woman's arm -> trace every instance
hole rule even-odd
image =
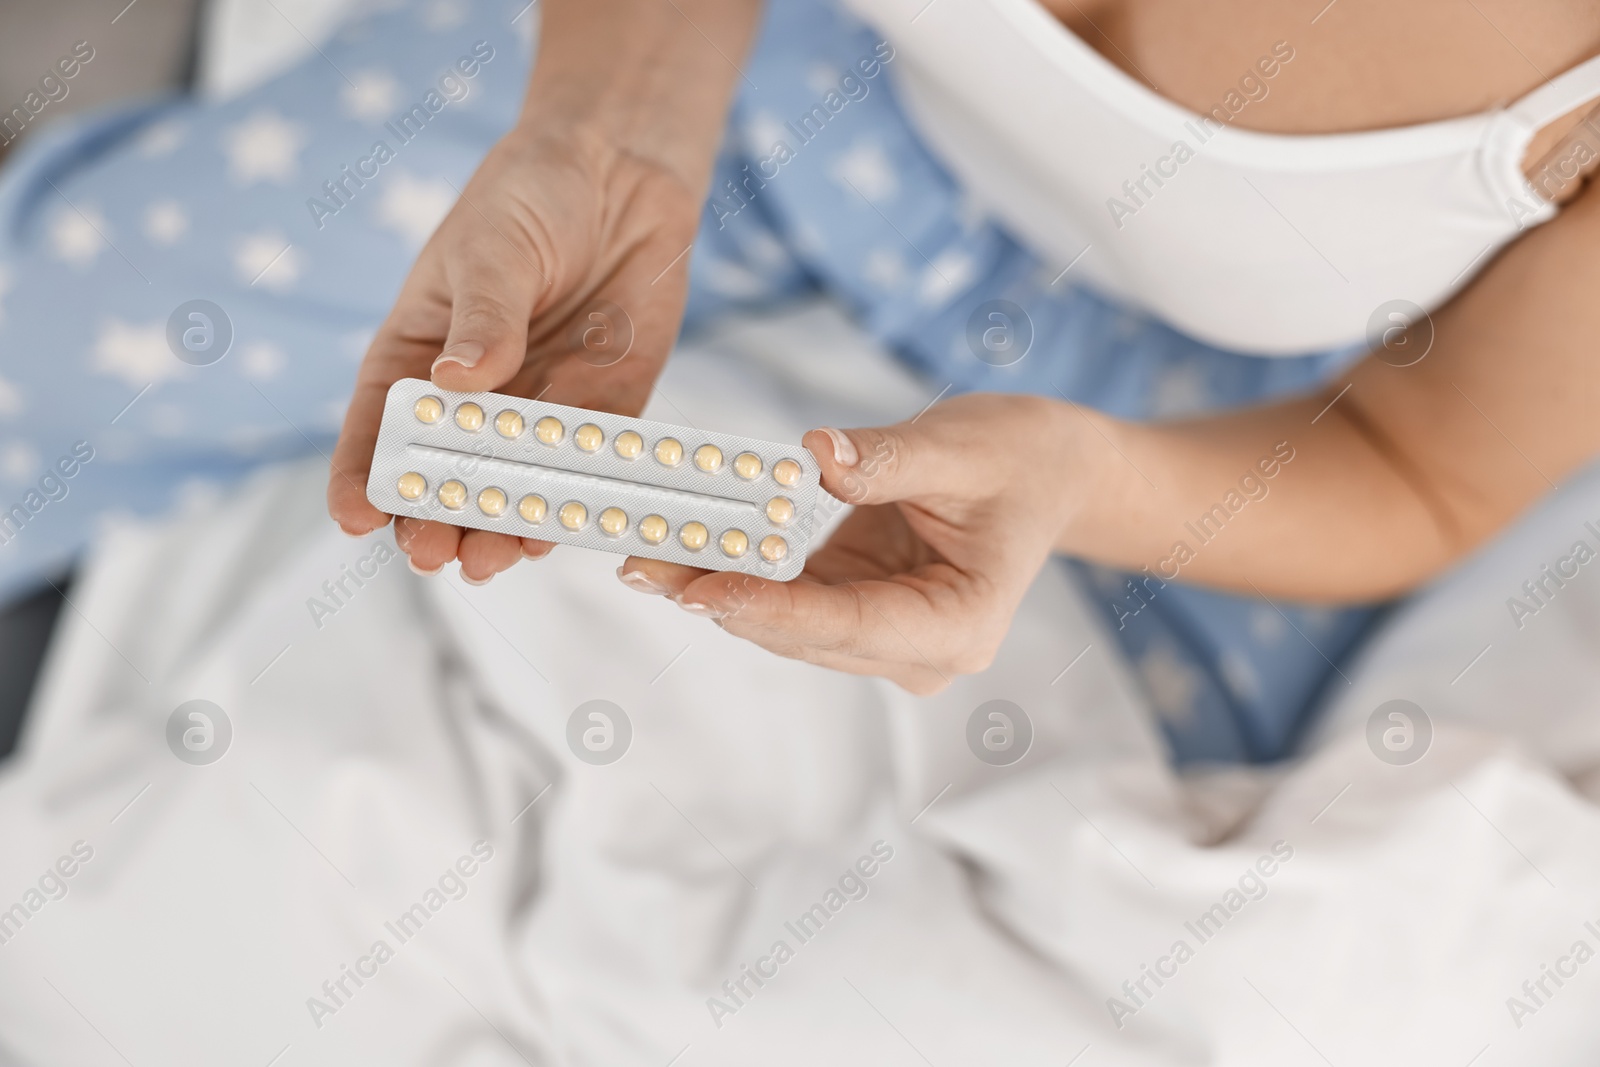
[[[740,67],[754,35],[762,4],[755,0],[544,0],[539,51],[521,117],[512,136],[545,136],[573,131],[665,166],[703,194],[733,95],[742,77]]]
[[[1274,595],[1330,601],[1370,599],[1408,590],[1480,542],[1600,448],[1600,371],[1591,339],[1600,329],[1600,197],[1590,194],[1506,252],[1468,292],[1435,317],[1437,340],[1425,359],[1404,369],[1368,359],[1341,385],[1316,398],[1179,424],[1135,425],[1040,397],[974,393],[937,404],[911,421],[883,428],[813,431],[803,441],[818,460],[824,490],[857,506],[828,541],[811,552],[802,577],[788,584],[630,557],[618,573],[631,588],[661,595],[774,652],[846,671],[884,676],[917,693],[938,691],[957,675],[985,669],[1003,639],[1017,605],[1053,549],[1152,575]]]
[[[1503,253],[1461,296],[1433,316],[1436,338],[1427,356],[1411,367],[1394,367],[1369,357],[1326,393],[1310,399],[1180,423],[1138,426],[1081,409],[1074,413],[1083,484],[1062,486],[1076,501],[1057,548],[1107,564],[1247,592],[1329,602],[1370,600],[1406,591],[1438,572],[1491,535],[1600,449],[1600,198],[1589,192]],[[1265,457],[1276,473],[1268,479],[1256,465]],[[1274,451],[1294,458],[1272,464]]]

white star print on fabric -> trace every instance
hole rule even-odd
[[[538,20],[532,16],[535,0],[530,0],[527,6],[519,9],[520,14],[513,16],[512,26],[526,55],[532,53],[537,39],[538,27]]]
[[[91,266],[105,246],[109,225],[102,214],[94,207],[82,205],[77,209],[64,205],[55,213],[50,227],[49,238],[52,251],[57,258],[80,268]]]
[[[779,142],[789,144],[791,136],[783,121],[768,111],[757,111],[743,126],[743,139],[747,153],[763,159],[767,158]]]
[[[231,176],[238,185],[245,186],[261,181],[286,183],[293,178],[298,168],[297,155],[309,140],[301,126],[283,118],[275,112],[263,109],[255,113],[241,123],[224,131],[222,148],[228,159]]]
[[[149,240],[156,244],[169,246],[174,244],[186,234],[189,224],[187,215],[176,201],[164,200],[152,204],[147,208],[144,219],[144,231]]]
[[[971,255],[958,247],[944,251],[937,255],[922,273],[918,286],[918,301],[924,305],[931,307],[938,306],[969,287],[976,276],[976,264]]]
[[[823,96],[832,91],[837,92],[841,73],[837,67],[829,63],[814,63],[807,67],[806,82],[808,88],[819,96]]]
[[[758,267],[773,271],[793,263],[791,257],[780,241],[765,229],[752,229],[750,233],[741,238],[741,247]]]
[[[431,30],[449,29],[461,24],[466,16],[465,5],[458,0],[431,0],[424,10],[424,24]]]
[[[286,290],[298,280],[302,271],[302,257],[281,231],[271,230],[248,235],[240,239],[235,247],[234,262],[237,276],[246,283],[276,291]]]
[[[181,144],[184,136],[184,125],[180,120],[168,119],[154,122],[140,134],[137,140],[137,147],[140,153],[149,159],[169,154]]]
[[[0,378],[0,417],[13,417],[22,410],[23,404],[22,393],[15,384],[3,378]]]
[[[241,371],[246,377],[259,381],[268,381],[278,376],[288,361],[281,349],[269,342],[263,341],[255,341],[244,347],[240,354],[240,363]]]
[[[9,442],[0,452],[0,476],[12,483],[26,483],[36,477],[41,463],[37,450],[24,442]]]
[[[1210,391],[1204,369],[1194,364],[1180,363],[1163,369],[1160,373],[1154,387],[1152,405],[1154,412],[1159,416],[1171,416],[1192,414],[1208,408],[1210,400]]]
[[[1224,648],[1221,653],[1219,665],[1223,679],[1234,696],[1241,701],[1255,701],[1261,698],[1262,687],[1260,677],[1248,658],[1237,648]]]
[[[899,178],[880,143],[874,138],[859,138],[844,152],[834,158],[828,169],[829,174],[846,192],[852,188],[874,204],[882,203],[893,199],[899,192]]]
[[[92,369],[98,373],[118,377],[138,391],[147,385],[178,374],[183,366],[168,348],[164,323],[159,321],[146,324],[134,324],[113,317],[103,323],[94,343]]]
[[[760,295],[768,288],[760,276],[738,264],[719,259],[707,259],[702,265],[702,276],[706,284],[719,294],[737,299],[746,299]]]
[[[341,91],[341,106],[345,114],[353,118],[376,122],[381,121],[396,112],[399,108],[400,86],[391,75],[379,70],[365,70],[356,72],[352,75],[351,84],[345,85]]]
[[[377,215],[379,224],[401,234],[412,247],[420,249],[456,202],[456,191],[443,179],[423,180],[402,172],[394,175],[378,198]]]
[[[820,229],[810,221],[802,219],[794,224],[793,237],[796,248],[808,256],[820,256],[826,254],[828,247],[828,241]]]
[[[1251,637],[1258,643],[1264,645],[1273,645],[1281,641],[1288,631],[1288,624],[1276,611],[1266,607],[1256,607],[1250,612],[1249,627]]]
[[[1200,680],[1195,670],[1163,642],[1152,646],[1139,660],[1137,665],[1147,693],[1157,714],[1169,722],[1181,723],[1192,717],[1194,699],[1201,687]]]

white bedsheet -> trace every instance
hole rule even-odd
[[[1600,818],[1595,814],[1600,566],[1585,567],[1518,631],[1504,602],[1600,518],[1600,481],[1583,478],[1402,615],[1351,677],[1306,757],[1283,769],[1173,777],[1125,668],[1061,567],[1041,575],[993,669],[930,699],[774,658],[613,579],[617,558],[568,549],[474,589],[453,577],[424,581],[393,560],[317,627],[306,602],[387,537],[347,540],[323,516],[321,463],[265,472],[242,490],[181,520],[108,534],[75,593],[19,758],[0,774],[0,910],[27,901],[41,874],[81,840],[94,854],[0,946],[0,1057],[28,1064],[736,1064],[1281,1065],[1590,1063],[1600,1042],[1600,963],[1570,961],[1575,941],[1599,951]],[[674,357],[653,416],[791,438],[817,422],[867,423],[915,412],[938,390],[907,379],[824,307],[739,325]],[[965,747],[966,717],[993,697],[1026,707],[1038,731],[1030,754],[1010,769],[983,765]],[[1410,767],[1380,763],[1363,740],[1370,711],[1395,696],[1417,701],[1436,727],[1430,752]],[[197,697],[224,707],[236,732],[226,756],[208,767],[179,762],[164,741],[171,709]],[[595,697],[616,701],[632,718],[632,748],[608,767],[578,762],[564,740],[570,711]],[[875,843],[894,854],[805,942],[789,929]],[[405,942],[389,927],[480,841],[492,852]],[[394,953],[329,1013],[307,1005],[382,940]],[[736,1004],[719,988],[781,940],[794,954]],[[1534,1003],[1521,986],[1566,955],[1576,972]],[[1145,974],[1182,939],[1193,952],[1159,988]],[[1228,894],[1275,847],[1260,900]],[[1190,927],[1216,903],[1229,918],[1205,941]]]

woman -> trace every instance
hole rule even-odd
[[[899,427],[811,435],[831,490],[862,504],[800,584],[729,588],[726,579],[630,560],[622,576],[781,652],[927,689],[984,663],[1033,573],[1056,550],[1105,565],[1087,573],[1182,759],[1278,757],[1374,612],[1295,607],[1290,600],[1364,604],[1411,588],[1495,530],[1592,452],[1579,414],[1594,388],[1581,366],[1589,198],[1576,195],[1595,151],[1584,139],[1596,32],[1581,11],[1411,2],[1403,10],[1176,7],[860,2],[868,26],[830,4],[777,0],[764,15],[747,0],[478,2],[399,4],[357,22],[284,75],[225,99],[174,99],[32,136],[7,162],[0,191],[0,523],[0,596],[71,558],[99,517],[208,503],[210,486],[263,461],[324,447],[344,418],[329,494],[333,515],[352,534],[386,523],[362,492],[382,391],[401,375],[635,412],[683,321],[825,290],[927,378],[931,409]],[[409,523],[398,535],[419,570],[454,560],[477,582],[548,545]],[[176,352],[195,298],[220,306],[235,337],[202,358]],[[582,339],[606,304],[626,313],[628,356],[586,359]],[[392,303],[347,408],[348,362]],[[527,78],[525,35],[541,19],[538,68]],[[407,262],[453,202],[395,301]]]
[[[798,581],[785,586],[630,558],[619,577],[777,652],[929,692],[988,663],[1027,584],[1055,551],[1135,573],[1114,610],[1118,623],[1177,598],[1176,578],[1249,596],[1351,605],[1400,595],[1451,565],[1593,454],[1600,433],[1587,418],[1600,380],[1587,364],[1600,206],[1578,192],[1599,154],[1587,117],[1600,90],[1600,23],[1590,8],[1415,1],[1399,7],[1345,1],[1317,12],[1263,0],[1204,5],[1050,0],[1048,12],[1100,54],[1074,44],[1035,4],[863,1],[858,5],[898,53],[924,135],[1034,250],[1064,266],[1077,246],[1085,276],[1193,332],[1259,358],[1322,352],[1320,392],[1181,421],[1143,423],[1088,410],[1042,380],[1022,384],[1044,395],[973,394],[942,401],[900,426],[810,433],[827,490],[860,506]],[[335,456],[329,508],[348,533],[363,534],[387,522],[362,493],[385,389],[399,377],[430,375],[442,389],[497,389],[630,413],[640,409],[680,322],[697,219],[759,12],[747,0],[548,2],[538,61],[519,123],[489,155],[421,256],[367,356]],[[409,521],[398,537],[417,569],[435,571],[454,558],[476,580],[549,551],[540,541]],[[627,308],[635,334],[630,358],[603,368],[574,357],[573,328],[600,301]],[[719,222],[778,195],[737,181],[714,210]],[[1035,125],[1032,144],[1002,126],[1015,115],[1080,123],[1062,155],[1059,129]],[[961,377],[943,345],[921,353],[932,377]],[[1279,704],[1275,739],[1280,748],[1299,712]],[[869,168],[851,188],[876,212]],[[937,275],[941,255],[906,241]],[[821,15],[784,9],[771,17],[812,22]]]

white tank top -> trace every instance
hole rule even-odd
[[[1080,280],[1150,312],[1196,338],[1226,348],[1262,355],[1296,354],[1363,342],[1375,311],[1397,299],[1436,309],[1521,232],[1557,214],[1520,172],[1524,153],[1538,129],[1600,94],[1600,56],[1573,68],[1504,110],[1402,128],[1328,135],[1268,135],[1200,116],[1156,94],[1106,60],[1032,0],[844,0],[894,45],[896,87],[921,135],[983,206],[1039,254]],[[1263,48],[1264,62],[1247,89],[1272,92],[1293,47]],[[1217,104],[1229,118],[1250,105],[1242,88]]]

